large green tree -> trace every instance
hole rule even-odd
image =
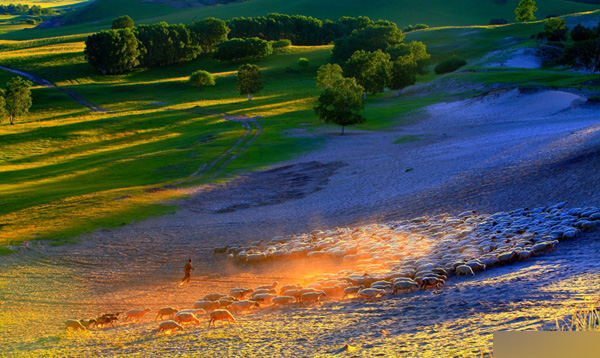
[[[247,95],[249,101],[252,100],[253,94],[258,93],[263,88],[262,75],[260,69],[257,65],[251,64],[245,64],[239,67],[237,77],[237,84],[236,86],[239,93],[243,95]]]
[[[356,51],[363,50],[369,52],[373,52],[379,50],[384,50],[391,46],[395,46],[403,42],[404,36],[394,23],[382,22],[380,25],[369,26],[363,29],[354,31],[351,35],[338,39],[334,41],[334,47],[332,51],[332,60],[338,63],[342,63],[348,60]]]
[[[373,94],[383,92],[390,78],[392,66],[390,62],[390,55],[379,50],[372,52],[368,52],[361,50],[355,52],[348,61],[345,67],[345,72],[348,77],[354,77],[357,83],[365,89],[365,91]]]
[[[228,39],[227,36],[230,30],[226,25],[225,21],[213,17],[209,17],[197,22],[195,22],[188,26],[193,38],[194,43],[201,47],[203,53],[209,53],[213,51],[216,45]]]
[[[600,72],[600,41],[597,39],[590,39],[592,40],[579,41],[566,48],[564,54],[564,60],[568,67],[583,71],[589,73],[596,73]]]
[[[143,51],[139,42],[131,29],[123,29],[121,30],[109,30],[90,35],[85,42],[86,46],[84,50],[84,54],[88,62],[103,74],[119,74],[131,71],[135,67],[139,65],[139,58]]]
[[[330,87],[338,80],[343,79],[343,69],[337,64],[326,64],[319,67],[317,71],[316,84],[317,88],[322,89],[326,89]]]
[[[362,96],[365,91],[363,87],[357,84],[355,78],[341,78],[335,82],[332,86],[326,89],[318,98],[318,104],[314,109],[320,120],[328,124],[334,124],[342,126],[341,133],[343,136],[345,126],[353,125],[363,123],[367,120],[359,113],[364,107],[364,102]]]
[[[399,57],[396,61],[394,61],[392,66],[390,80],[389,78],[388,88],[392,90],[398,90],[397,95],[400,95],[402,89],[408,86],[415,84],[416,80],[416,75],[418,71],[418,67],[417,63],[413,59],[411,55]]]
[[[200,51],[199,46],[195,46],[192,42],[192,38],[188,29],[183,24],[167,24],[165,21],[150,25],[141,25],[137,27],[136,32],[137,37],[145,49],[145,53],[140,56],[140,65],[143,67],[151,67],[164,66],[180,62],[188,61],[194,59]]]
[[[515,10],[516,20],[520,22],[523,22],[535,20],[535,16],[534,14],[538,9],[536,6],[536,0],[520,0],[520,1]]]
[[[10,120],[10,124],[14,126],[14,121],[18,118],[27,114],[32,104],[32,100],[30,88],[32,86],[32,82],[21,77],[13,77],[7,84],[6,92],[4,97],[6,112]]]
[[[132,18],[127,15],[125,15],[114,19],[111,25],[111,29],[115,29],[115,30],[119,29],[132,28],[134,27],[134,22]]]

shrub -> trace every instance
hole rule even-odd
[[[272,41],[271,43],[273,48],[279,48],[288,47],[292,45],[292,43],[290,40],[286,39],[280,39],[282,40]]]
[[[403,28],[402,31],[405,33],[423,29],[425,29],[429,28],[429,26],[425,24],[417,24],[413,25],[409,25]]]
[[[111,25],[111,29],[118,29],[133,28],[134,26],[134,21],[128,15],[124,15],[114,19]]]
[[[309,60],[306,58],[301,58],[299,59],[298,59],[297,63],[300,68],[304,70],[307,70],[310,64]]]
[[[214,76],[210,73],[206,71],[202,70],[200,70],[192,73],[189,80],[191,85],[198,87],[203,88],[207,86],[214,86],[215,84]]]
[[[235,38],[223,42],[218,45],[213,56],[216,60],[224,62],[239,62],[252,60],[256,61],[272,54],[273,50],[271,43],[267,41],[257,38],[251,38],[245,39]]]
[[[453,72],[466,65],[467,64],[465,60],[461,58],[457,57],[452,57],[452,58],[445,60],[441,62],[436,66],[434,70],[436,74],[443,74]]]

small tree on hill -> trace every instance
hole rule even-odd
[[[343,135],[345,126],[353,125],[363,123],[367,120],[358,113],[364,108],[364,102],[362,96],[364,92],[364,88],[357,84],[355,78],[341,78],[335,82],[332,86],[326,89],[319,97],[318,104],[314,109],[315,113],[319,116],[319,120],[329,124],[334,124],[342,126],[341,134]]]
[[[596,73],[600,72],[600,42],[596,38],[591,40],[581,41],[576,42],[565,50],[564,57],[565,62],[569,67],[587,72],[588,73]]]
[[[402,89],[408,86],[415,84],[416,80],[417,68],[417,63],[413,60],[411,56],[403,56],[394,61],[392,66],[390,79],[388,85],[389,89],[398,91],[397,94],[399,96]]]
[[[263,87],[262,77],[260,69],[257,65],[249,64],[245,64],[240,66],[238,71],[237,78],[237,84],[236,86],[239,93],[243,95],[247,95],[249,101],[252,100],[253,94],[258,93]]]
[[[20,77],[14,77],[8,82],[6,92],[4,97],[6,112],[10,120],[10,124],[13,125],[16,118],[27,115],[32,103],[30,87],[33,83]]]
[[[207,86],[214,86],[215,84],[214,76],[210,73],[206,71],[202,70],[200,70],[192,73],[189,80],[192,85],[198,87],[202,89]]]
[[[348,61],[346,65],[346,70],[347,76],[356,78],[356,82],[364,88],[366,92],[372,93],[378,93],[382,92],[386,86],[391,74],[391,70],[390,55],[379,50],[372,52],[366,52],[361,50],[354,53]]]
[[[566,37],[568,30],[566,26],[566,21],[562,18],[553,17],[545,20],[543,32],[537,33],[537,38],[540,39],[557,42],[561,42],[566,41],[567,37]]]
[[[297,62],[298,66],[303,70],[306,71],[310,65],[310,61],[306,58],[299,58]]]
[[[343,79],[343,69],[337,64],[327,64],[319,67],[317,71],[317,75],[316,82],[317,88],[322,89],[326,89],[330,87],[338,80]]]
[[[534,13],[539,9],[536,7],[536,0],[521,0],[515,10],[516,17],[516,21],[523,22],[535,20],[535,17]]]
[[[120,29],[133,28],[134,26],[134,22],[132,18],[127,15],[125,15],[114,19],[111,25],[111,29]]]

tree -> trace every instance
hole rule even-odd
[[[363,87],[365,91],[373,94],[383,92],[391,75],[391,70],[390,55],[379,50],[372,52],[368,52],[360,50],[354,53],[348,61],[345,67],[345,71],[348,77],[352,77],[356,78],[356,82]]]
[[[319,120],[329,124],[334,124],[342,126],[341,135],[343,135],[345,126],[363,123],[367,120],[358,113],[364,108],[363,94],[365,90],[363,87],[357,84],[355,78],[340,78],[332,86],[326,89],[318,98],[318,104],[314,109],[315,113],[319,116]]]
[[[165,21],[150,25],[141,25],[136,28],[136,35],[146,52],[140,58],[140,65],[143,67],[158,67],[191,60],[195,58],[200,52],[200,48],[192,43],[192,38],[188,29],[183,24],[167,24]]]
[[[272,44],[270,42],[257,38],[253,38],[243,39],[235,38],[224,42],[223,42],[218,45],[213,57],[214,58],[219,61],[232,63],[246,61],[256,61],[272,54],[273,50]]]
[[[415,84],[416,80],[416,76],[418,69],[417,63],[413,59],[411,55],[399,57],[395,62],[394,60],[391,71],[391,75],[389,81],[388,87],[392,90],[398,90],[397,95],[400,95],[402,89],[408,86]]]
[[[434,72],[437,74],[443,74],[453,72],[466,65],[467,64],[465,60],[461,58],[457,57],[453,57],[442,61],[434,68]]]
[[[228,39],[227,36],[230,31],[226,24],[223,20],[211,17],[210,17],[197,22],[195,22],[188,26],[194,42],[197,45],[201,47],[203,53],[209,53],[213,51],[216,45]]]
[[[598,37],[599,28],[598,27],[594,28],[589,28],[584,26],[580,23],[578,23],[573,29],[571,32],[571,38],[576,42],[589,40]]]
[[[207,86],[214,86],[215,84],[214,76],[210,73],[206,71],[202,70],[200,70],[192,73],[189,80],[192,85],[198,87],[202,89]]]
[[[131,29],[122,29],[120,30],[109,30],[90,35],[85,42],[86,46],[84,50],[84,54],[88,62],[103,74],[119,74],[131,71],[132,69],[140,64],[139,58],[143,51],[142,46]]]
[[[5,94],[3,90],[1,88],[0,90],[0,122],[2,122],[6,116],[6,109]]]
[[[537,34],[537,38],[556,42],[561,42],[566,41],[566,37],[568,30],[566,26],[566,21],[562,18],[553,17],[545,20],[544,26],[544,30]]]
[[[33,83],[20,77],[13,77],[7,84],[6,92],[4,97],[6,112],[10,120],[10,124],[14,126],[14,121],[19,117],[27,114],[32,104],[32,101],[30,87]]]
[[[373,52],[379,50],[384,50],[392,46],[402,43],[404,36],[401,31],[397,28],[395,24],[390,25],[381,25],[369,26],[363,29],[355,31],[349,36],[338,39],[334,41],[334,47],[332,51],[332,59],[334,62],[341,63],[349,59],[356,51],[363,50],[369,52]]]
[[[134,22],[132,18],[127,15],[125,15],[114,19],[111,25],[111,29],[117,30],[118,29],[123,29],[130,28],[130,29],[134,28]]]
[[[588,73],[595,73],[600,72],[600,40],[596,39],[576,42],[565,50],[564,57],[565,62],[569,67],[582,70]]]
[[[252,100],[253,93],[258,93],[263,88],[262,75],[259,67],[253,64],[245,64],[239,67],[237,77],[237,84],[236,86],[239,93],[243,95],[248,95],[248,101]]]
[[[515,10],[516,18],[517,21],[522,22],[531,21],[535,19],[534,13],[539,9],[536,6],[536,0],[520,0],[520,1]]]
[[[330,87],[338,80],[343,79],[343,70],[340,65],[336,64],[327,64],[319,67],[317,71],[316,85],[320,89],[326,89]]]
[[[298,66],[303,70],[306,71],[310,65],[310,61],[306,58],[299,58],[297,62]]]

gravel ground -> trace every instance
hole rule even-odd
[[[189,333],[157,338],[150,333],[156,324],[148,322],[100,330],[84,336],[59,333],[63,319],[88,316],[134,307],[186,306],[206,292],[223,291],[235,286],[255,286],[276,280],[293,284],[310,274],[334,269],[329,262],[320,265],[296,263],[238,267],[212,257],[212,247],[340,226],[351,226],[446,212],[454,214],[469,210],[486,213],[567,202],[568,207],[598,206],[600,195],[600,145],[598,108],[581,104],[579,96],[559,91],[532,93],[509,91],[459,102],[432,106],[422,121],[385,133],[351,132],[345,136],[332,136],[325,147],[265,172],[255,173],[223,186],[210,186],[196,189],[190,198],[177,203],[183,208],[175,214],[139,222],[114,230],[100,230],[83,238],[79,244],[59,247],[29,245],[0,262],[0,345],[7,350],[0,355],[49,356],[130,354],[144,352],[155,356],[202,350],[206,356],[257,356],[261,355],[312,356],[332,354],[353,355],[355,349],[368,356],[397,354],[423,356],[484,349],[490,345],[490,333],[498,329],[519,329],[565,313],[596,291],[600,281],[594,259],[600,250],[599,237],[587,237],[584,245],[569,242],[550,255],[500,269],[491,270],[436,293],[429,292],[372,303],[330,303],[317,308],[299,309],[284,313],[267,311],[239,318],[241,323],[231,328],[197,329]],[[194,280],[191,285],[177,286],[186,258],[195,258]],[[417,135],[421,140],[398,144],[392,143],[406,135]],[[260,199],[270,188],[283,194]]]

